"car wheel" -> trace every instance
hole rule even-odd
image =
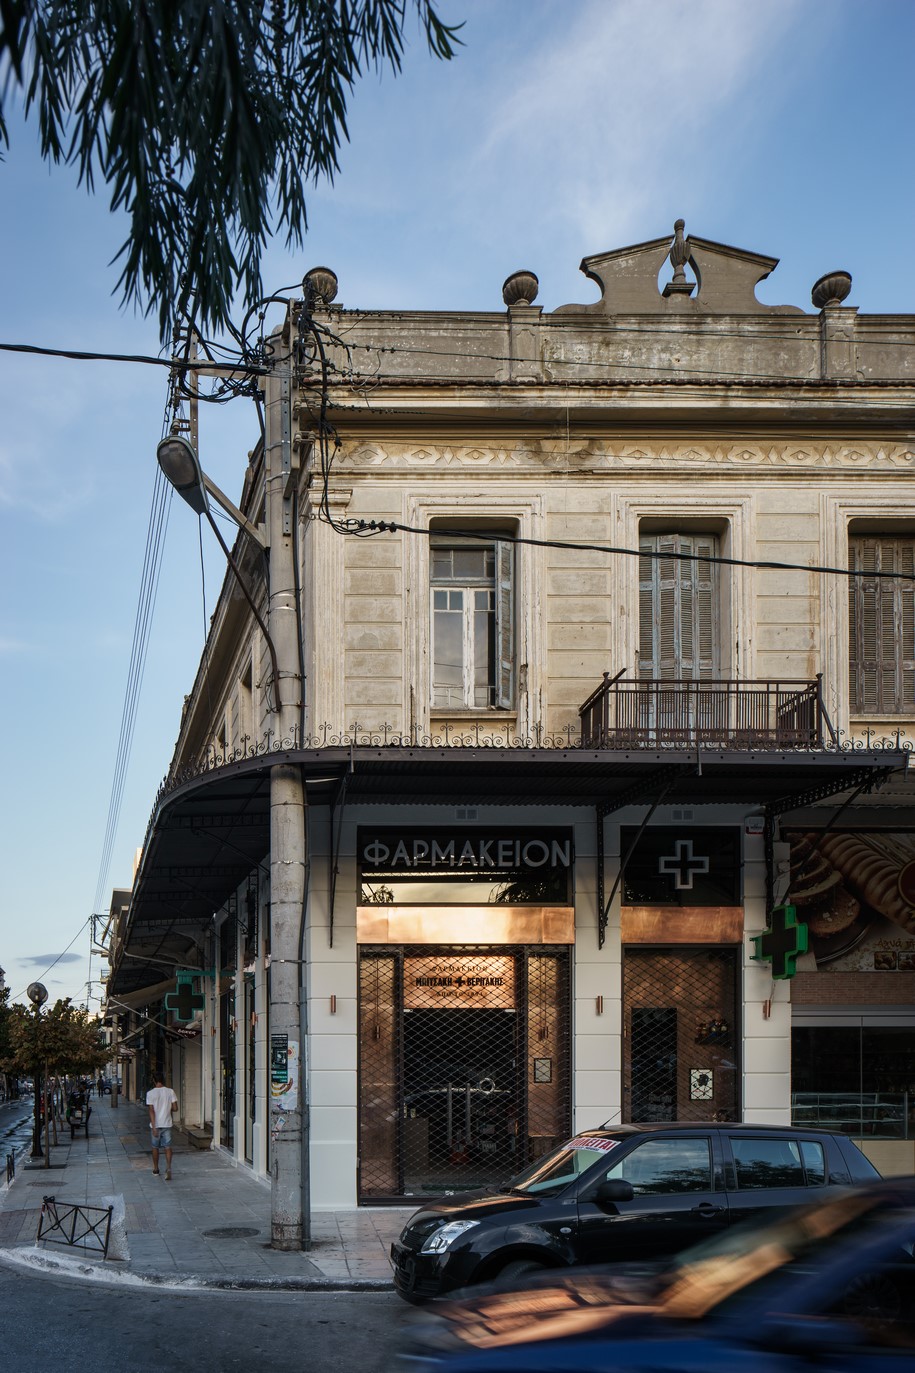
[[[545,1265],[533,1259],[519,1259],[508,1262],[498,1273],[499,1280],[507,1280],[521,1277],[544,1271]]]
[[[861,1321],[880,1324],[897,1320],[901,1313],[901,1301],[898,1287],[890,1277],[878,1273],[861,1276],[851,1282],[845,1290],[842,1303],[844,1313]]]

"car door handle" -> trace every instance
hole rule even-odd
[[[692,1209],[691,1214],[711,1218],[721,1213],[725,1209],[721,1206],[716,1206],[709,1203],[702,1203]]]

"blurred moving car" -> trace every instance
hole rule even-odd
[[[438,1305],[413,1325],[403,1357],[417,1373],[668,1373],[714,1373],[739,1367],[742,1373],[906,1373],[915,1365],[915,1178],[893,1179],[838,1192],[763,1224],[758,1217],[651,1270],[581,1270],[539,1277],[521,1291],[491,1289]]]
[[[877,1179],[878,1172],[848,1137],[821,1130],[732,1123],[665,1123],[604,1127],[576,1136],[537,1161],[502,1188],[448,1197],[428,1203],[411,1217],[391,1251],[395,1287],[402,1298],[416,1304],[495,1277],[514,1279],[544,1269],[669,1256],[762,1212],[818,1199],[835,1187]]]

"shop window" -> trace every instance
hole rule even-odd
[[[432,699],[433,709],[511,709],[514,704],[514,598],[512,545],[502,541],[486,543],[474,539],[434,538],[431,547]]]
[[[907,536],[855,536],[849,541],[849,568],[863,575],[850,578],[849,650],[851,708],[858,713],[894,714],[909,711],[915,706],[915,584],[911,579],[915,573],[915,538]]]
[[[684,560],[679,555],[690,555],[701,559],[715,557],[719,552],[718,536],[706,533],[643,533],[640,538],[639,609],[639,674],[644,679],[713,679],[720,671],[720,649],[719,628],[721,617],[718,582],[718,566],[713,563]]]
[[[915,1030],[910,1023],[895,1025],[801,1025],[792,1028],[792,1121],[799,1126],[831,1128],[858,1138],[915,1139],[915,1093],[911,1090],[915,1077]]]

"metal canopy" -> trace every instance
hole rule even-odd
[[[200,935],[230,895],[259,864],[265,872],[269,857],[269,796],[272,765],[301,766],[310,805],[331,806],[345,777],[347,805],[428,805],[580,806],[610,813],[625,806],[643,804],[662,786],[666,805],[746,805],[779,814],[872,781],[875,786],[906,765],[908,754],[900,749],[714,751],[632,750],[497,747],[351,746],[281,750],[224,764],[187,779],[160,794],[151,822],[129,910],[123,948],[133,953],[111,973],[110,991],[128,993],[162,978],[161,965],[144,965],[142,955],[173,947],[175,937]]]

